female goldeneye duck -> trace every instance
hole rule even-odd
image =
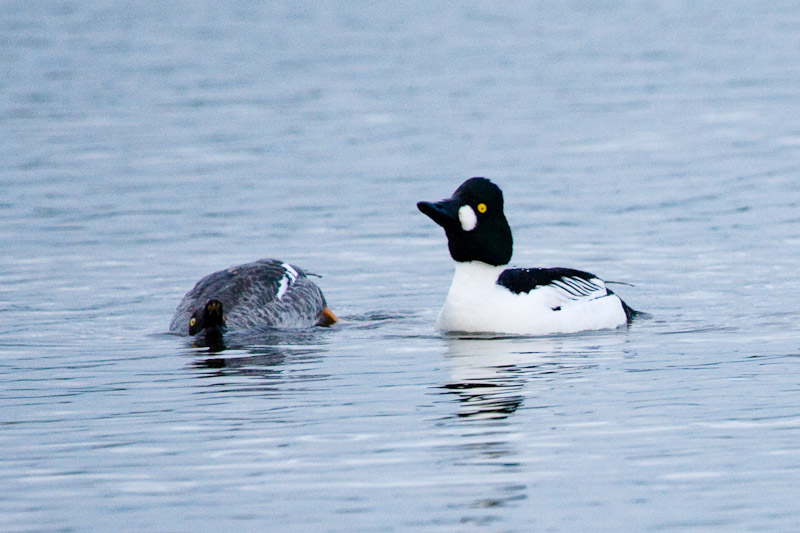
[[[450,198],[437,202],[418,202],[417,208],[445,229],[451,257],[456,261],[455,274],[443,307],[437,319],[437,329],[448,332],[542,335],[620,327],[630,322],[636,313],[606,286],[602,280],[587,272],[564,268],[506,268],[512,256],[513,238],[503,210],[503,195],[499,187],[486,178],[471,178],[464,182]]]
[[[337,321],[336,316],[328,309],[325,298],[318,286],[311,281],[303,270],[288,263],[272,259],[264,259],[213,273],[201,279],[181,300],[170,323],[170,332],[194,336],[202,333],[218,336],[224,332],[256,330],[264,328],[303,328],[315,326],[329,326]]]

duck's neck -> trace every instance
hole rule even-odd
[[[481,299],[483,291],[492,290],[500,275],[507,266],[496,266],[477,261],[469,262],[456,262],[456,266],[455,271],[448,296],[456,296],[460,299]]]
[[[479,282],[488,282],[495,283],[500,274],[506,269],[506,265],[497,266],[478,261],[470,261],[468,262],[456,262],[454,279],[463,279],[464,281]]]

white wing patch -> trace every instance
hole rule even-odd
[[[587,301],[592,300],[606,296],[608,292],[603,281],[597,278],[587,279],[576,277],[562,277],[534,290],[536,291],[540,290],[550,292],[553,299],[551,307],[554,309],[565,303],[579,301]]]
[[[284,269],[284,274],[279,281],[279,286],[275,296],[279,300],[281,300],[291,285],[296,281],[298,274],[296,270],[292,266],[287,263],[282,263],[281,265]]]

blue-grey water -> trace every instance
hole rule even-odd
[[[4,1],[0,7],[0,531],[268,531],[795,530],[800,528],[800,9],[794,2],[232,2]],[[626,329],[548,338],[460,339],[438,335],[433,326],[453,272],[442,231],[415,209],[415,202],[447,197],[463,178],[489,176],[504,189],[518,266],[570,266],[629,284],[613,287],[630,305],[653,316]],[[323,275],[319,282],[341,324],[211,352],[165,332],[182,295],[205,273],[263,257],[281,258]]]

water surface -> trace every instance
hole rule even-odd
[[[798,114],[800,9],[790,4],[619,2],[600,5],[408,3],[401,6],[272,2],[258,7],[195,2],[124,6],[100,0],[76,3],[5,2],[0,8],[0,332],[0,528],[7,531],[165,530],[490,531],[653,529],[794,530],[800,528],[800,359],[798,255],[800,251],[800,120]],[[504,188],[518,266],[570,266],[625,283],[614,291],[653,318],[616,331],[539,338],[461,339],[439,335],[432,328],[453,271],[441,230],[415,210],[415,202],[447,197],[463,179],[485,174]],[[272,336],[214,353],[165,333],[180,297],[206,273],[263,257],[281,258],[323,275],[320,284],[342,323],[333,328]]]

